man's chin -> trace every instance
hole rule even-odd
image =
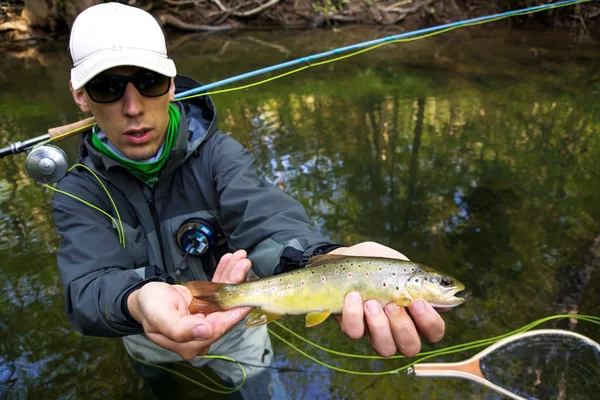
[[[155,149],[146,149],[138,148],[136,149],[127,149],[126,151],[122,151],[123,155],[129,159],[133,161],[140,162],[145,161],[155,156],[159,149],[153,150]]]

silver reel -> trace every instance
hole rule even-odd
[[[26,168],[29,175],[36,181],[44,184],[55,183],[64,177],[68,170],[68,162],[66,153],[60,148],[54,145],[46,144],[37,147],[30,151],[26,160]]]

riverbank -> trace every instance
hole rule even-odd
[[[322,0],[318,1],[300,0],[263,0],[258,2],[242,0],[164,0],[160,1],[132,0],[127,3],[150,11],[165,30],[181,32],[205,32],[229,30],[268,29],[314,29],[353,24],[377,25],[394,27],[397,32],[409,31],[533,6],[530,1],[522,0],[475,1],[471,0]],[[98,0],[84,0],[76,2],[66,2],[62,0],[20,0],[0,6],[0,53],[19,53],[44,43],[67,37],[77,14],[87,7],[102,2]],[[600,4],[588,2],[521,16],[515,16],[495,24],[524,27],[535,25],[550,29],[567,29],[573,32],[576,39],[600,33]]]

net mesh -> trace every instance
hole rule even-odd
[[[567,334],[549,333],[540,334],[524,337],[508,343],[483,357],[480,362],[481,371],[489,381],[527,399],[600,399],[600,346],[581,337]]]

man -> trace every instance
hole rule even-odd
[[[145,11],[114,2],[90,7],[78,16],[71,31],[70,52],[74,63],[70,84],[75,102],[83,112],[91,112],[98,123],[82,137],[79,165],[60,181],[53,202],[55,223],[62,239],[58,253],[58,264],[65,289],[67,314],[75,327],[85,335],[121,337],[132,356],[156,364],[187,360],[196,367],[207,365],[225,380],[237,386],[243,378],[233,363],[200,357],[207,354],[226,355],[245,363],[248,380],[238,393],[244,398],[263,399],[274,393],[269,387],[272,350],[265,326],[249,329],[240,324],[249,311],[246,307],[208,314],[189,314],[188,307],[192,296],[187,288],[176,283],[199,279],[233,283],[243,282],[250,271],[259,276],[267,276],[303,267],[311,256],[325,253],[406,258],[395,250],[369,241],[345,248],[311,231],[306,213],[298,202],[258,177],[251,154],[234,139],[218,131],[214,106],[209,96],[173,103],[175,92],[193,88],[199,83],[176,74],[175,64],[167,55],[164,36],[158,23]],[[340,322],[342,332],[355,340],[367,333],[372,346],[380,355],[414,355],[420,350],[419,332],[432,342],[443,338],[444,322],[434,309],[423,301],[415,300],[408,311],[391,303],[384,308],[375,300],[363,301],[357,293],[349,293],[346,298]],[[138,371],[150,381],[155,371],[137,364]]]

